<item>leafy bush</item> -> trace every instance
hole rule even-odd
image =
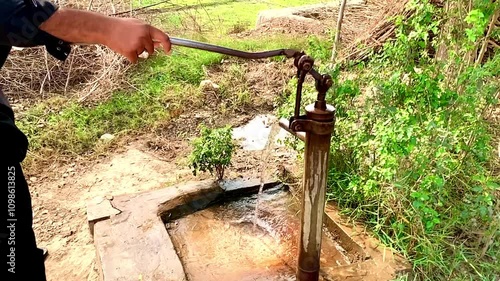
[[[329,96],[329,102],[337,107],[336,131],[333,138],[329,176],[329,198],[334,200],[353,218],[364,221],[383,242],[404,254],[413,263],[417,280],[495,280],[499,274],[500,246],[498,240],[500,224],[499,209],[500,176],[492,165],[494,156],[492,124],[485,120],[483,112],[497,102],[498,84],[500,72],[500,53],[492,54],[485,64],[476,64],[471,60],[482,40],[484,29],[494,10],[490,1],[474,1],[474,10],[458,19],[464,23],[464,31],[451,34],[439,34],[444,18],[441,11],[427,1],[412,0],[409,4],[415,11],[409,19],[396,18],[396,38],[385,44],[383,51],[364,66],[347,70],[356,75],[356,80],[341,80],[343,72],[332,71],[336,83]],[[434,52],[442,42],[437,38],[445,38],[448,49],[448,59],[434,60]],[[285,115],[293,105],[290,99],[279,111]],[[459,14],[452,14],[450,18],[457,19]],[[312,93],[305,93],[306,98]]]
[[[234,152],[235,146],[232,139],[232,128],[228,126],[224,128],[216,129],[210,129],[202,125],[201,130],[201,136],[193,141],[193,151],[190,156],[190,166],[193,170],[194,176],[200,171],[204,172],[209,171],[212,175],[215,171],[218,180],[223,179],[226,168],[230,165],[233,152]]]

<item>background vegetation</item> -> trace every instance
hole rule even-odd
[[[401,278],[423,280],[498,280],[500,272],[500,213],[498,156],[496,152],[498,124],[490,122],[492,105],[498,104],[500,61],[498,50],[482,58],[478,56],[493,14],[499,9],[499,2],[471,1],[472,6],[450,1],[444,9],[424,0],[412,0],[407,6],[414,11],[409,18],[397,17],[393,19],[397,26],[396,37],[385,44],[381,52],[372,54],[369,62],[354,62],[346,68],[330,70],[337,81],[329,102],[336,106],[338,120],[332,148],[329,178],[329,198],[337,203],[352,219],[362,221],[384,242],[405,255],[413,264],[415,275]],[[294,103],[287,102],[280,111],[283,116],[289,116]],[[329,50],[311,40],[313,50],[320,52]],[[500,36],[498,29],[490,36],[498,42]],[[311,102],[315,94],[312,90],[307,97]]]

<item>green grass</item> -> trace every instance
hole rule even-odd
[[[211,65],[220,61],[221,56],[212,53],[192,52],[190,56],[175,55],[171,57],[159,56],[143,64],[130,75],[133,82],[139,86],[139,92],[117,92],[108,100],[94,107],[88,108],[72,100],[62,101],[58,98],[54,101],[40,104],[26,113],[18,122],[21,129],[29,135],[32,151],[41,148],[50,148],[62,153],[70,153],[79,154],[90,150],[103,133],[119,134],[128,131],[135,131],[146,128],[151,128],[155,123],[167,120],[170,116],[170,112],[180,107],[185,100],[189,99],[190,91],[194,92],[197,85],[204,75],[203,67]],[[44,120],[43,128],[38,125],[38,120]],[[60,108],[53,109],[54,104]],[[175,87],[182,84],[184,87]]]
[[[186,27],[206,33],[226,34],[232,30],[246,30],[255,26],[259,11],[271,9],[280,9],[282,8],[330,2],[323,0],[281,0],[259,1],[261,0],[247,1],[215,0],[189,0],[187,1],[173,1],[157,6],[158,8],[173,9],[183,7],[187,8],[180,11],[173,11],[155,15],[154,22],[161,22],[164,27],[171,33],[177,35],[178,33],[176,30],[180,27]],[[152,0],[142,1],[136,0],[134,6],[139,7],[160,2],[159,0]]]
[[[175,48],[171,56],[159,55],[144,62],[134,69],[128,75],[129,79],[138,89],[133,91],[121,91],[114,93],[111,98],[95,106],[89,107],[82,105],[71,99],[55,98],[42,103],[27,111],[18,121],[18,126],[29,136],[31,152],[35,152],[42,149],[61,154],[77,155],[93,150],[101,135],[107,133],[118,135],[143,132],[154,128],[176,117],[177,111],[187,103],[191,104],[202,98],[198,85],[205,77],[207,68],[220,63],[224,56],[218,54],[197,50],[182,48]],[[250,51],[278,48],[291,43],[284,37],[275,37],[264,40],[248,40],[244,41],[224,40],[217,43],[227,46]],[[236,87],[223,84],[224,92],[223,108],[245,104],[251,101],[250,94],[244,85]],[[229,74],[224,74],[228,83],[239,83],[232,76],[242,76],[241,69],[236,63]],[[299,39],[290,46],[299,48],[305,44],[304,40]]]

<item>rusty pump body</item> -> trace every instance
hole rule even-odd
[[[294,58],[294,64],[297,68],[297,74],[298,82],[294,115],[287,124],[281,121],[279,125],[296,136],[301,137],[300,133],[305,133],[305,149],[305,168],[303,180],[303,191],[301,215],[301,232],[299,244],[299,254],[297,276],[298,281],[319,281],[323,217],[326,200],[326,190],[331,138],[335,123],[335,108],[326,102],[326,94],[333,84],[332,78],[328,75],[322,75],[314,69],[314,60],[303,52],[290,49],[284,49],[264,52],[252,53],[235,50],[223,47],[179,38],[170,38],[173,45],[204,50],[247,59],[259,59],[280,56],[284,56],[288,58]],[[316,87],[318,94],[316,103],[306,106],[306,115],[300,116],[303,83],[308,74],[312,75],[316,81]]]

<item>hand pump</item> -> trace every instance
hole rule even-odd
[[[326,103],[326,95],[333,83],[332,78],[328,75],[323,75],[314,70],[314,60],[303,52],[291,49],[284,49],[254,53],[241,51],[185,39],[170,38],[172,45],[198,49],[246,59],[260,59],[279,56],[284,56],[288,58],[294,58],[294,64],[297,68],[297,75],[298,81],[294,114],[288,122],[280,122],[280,126],[300,138],[299,132],[305,133],[305,168],[303,180],[303,190],[301,216],[301,232],[299,246],[297,276],[297,281],[317,281],[319,277],[323,219],[326,197],[326,189],[331,139],[335,123],[335,108]],[[315,103],[306,106],[306,115],[300,116],[303,83],[308,73],[316,80],[317,98]]]

